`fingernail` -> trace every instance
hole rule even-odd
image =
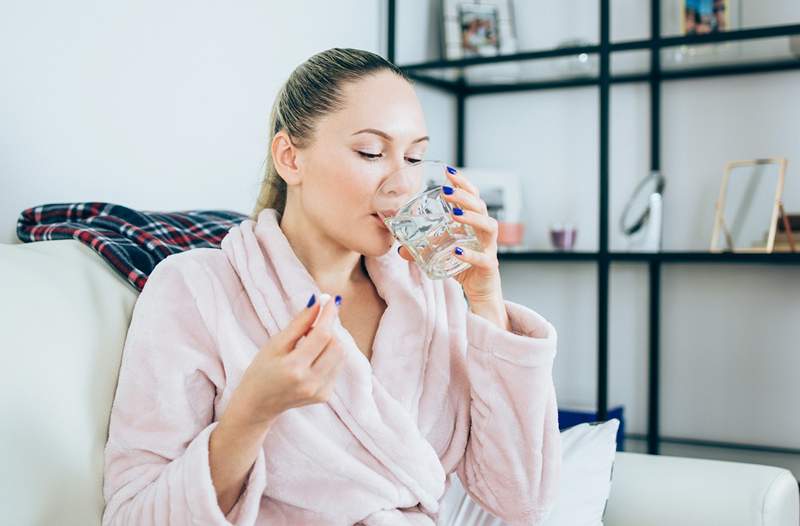
[[[454,250],[457,255],[463,255],[463,251],[462,248],[456,246]]]
[[[402,246],[403,245],[398,245],[397,250],[398,254],[400,253]]]
[[[312,294],[307,304],[307,308],[312,306],[315,302],[316,301],[315,296],[315,294]]]
[[[335,304],[338,306],[340,306],[342,299],[343,298],[339,295],[338,294],[335,298]]]
[[[448,172],[451,174],[456,174],[457,172],[457,170],[453,167],[448,165],[447,168]]]
[[[460,216],[463,215],[463,210],[457,207],[454,207],[453,210],[454,215]]]
[[[451,195],[454,193],[454,189],[452,187],[444,185],[443,188],[443,193],[446,195]]]

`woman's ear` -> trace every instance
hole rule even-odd
[[[298,152],[297,148],[292,142],[285,130],[280,130],[275,136],[272,141],[271,150],[273,162],[278,173],[288,186],[296,185],[300,183],[301,179],[298,162]]]

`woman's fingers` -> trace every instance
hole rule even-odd
[[[448,195],[447,190],[443,191],[443,196],[446,201],[464,210],[471,210],[478,213],[485,214],[487,213],[487,207],[484,201],[466,190],[459,188],[453,188],[453,193],[449,194]]]
[[[483,268],[489,270],[496,270],[498,267],[498,259],[492,255],[462,247],[456,247],[454,250],[455,256],[460,260],[466,261],[475,267]]]
[[[334,299],[330,298],[322,309],[319,317],[314,326],[299,343],[290,355],[301,367],[309,367],[317,358],[334,336],[334,321],[338,314],[338,307]]]
[[[336,339],[332,339],[320,354],[311,366],[312,371],[325,383],[332,376],[336,373],[339,367],[343,362],[344,354],[344,350]]]
[[[453,214],[452,218],[457,222],[472,226],[481,243],[485,247],[491,247],[496,241],[498,229],[497,220],[489,216],[469,210],[463,210],[462,215]]]
[[[407,247],[403,245],[399,245],[398,248],[398,252],[401,257],[406,260],[411,262],[415,261],[413,256]]]
[[[303,340],[305,336],[311,329],[314,322],[318,315],[320,307],[319,302],[313,294],[309,301],[311,304],[294,318],[290,322],[286,328],[276,335],[276,339],[277,347],[288,352],[297,346],[299,342]]]
[[[468,192],[476,197],[481,197],[478,188],[469,181],[462,175],[458,171],[453,168],[452,171],[446,169],[446,175],[451,182],[458,188],[462,188]]]

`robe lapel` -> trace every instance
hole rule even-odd
[[[345,361],[328,404],[355,438],[404,485],[417,497],[424,508],[435,512],[444,489],[446,475],[436,452],[420,431],[417,424],[418,410],[434,325],[435,302],[431,282],[422,279],[419,270],[392,252],[377,258],[366,258],[365,263],[372,279],[387,305],[375,342],[372,367],[358,348],[351,334],[337,321],[336,334],[345,350]],[[262,324],[270,335],[285,328],[293,317],[304,308],[308,295],[313,292],[319,295],[320,291],[310,274],[295,254],[280,228],[275,209],[265,209],[259,214],[257,223],[247,219],[232,229],[222,246],[238,274]]]

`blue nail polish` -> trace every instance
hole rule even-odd
[[[454,215],[460,216],[463,215],[463,210],[457,207],[454,207],[453,210]]]
[[[457,172],[458,171],[454,168],[450,166],[447,166],[447,169],[450,174],[456,174]]]
[[[335,304],[338,306],[340,306],[342,299],[343,298],[339,295],[338,294],[335,298]]]
[[[400,253],[402,246],[403,245],[398,245],[397,250],[398,254]]]
[[[456,247],[455,250],[454,250],[457,255],[463,255],[463,251],[462,248],[458,247]]]
[[[315,296],[315,294],[312,294],[307,304],[307,308],[312,306],[315,302],[316,301]]]
[[[443,193],[446,195],[451,195],[454,193],[454,189],[452,187],[444,185],[442,188],[443,188]]]

